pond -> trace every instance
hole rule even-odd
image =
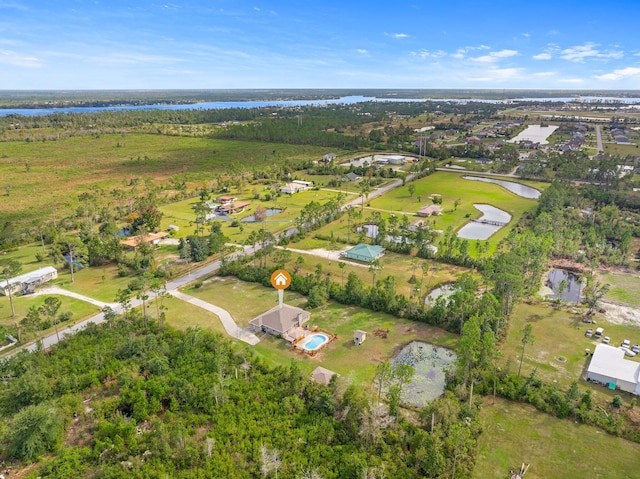
[[[461,238],[475,240],[486,240],[511,221],[511,215],[504,211],[490,205],[484,204],[472,204],[476,209],[480,210],[484,215],[479,218],[471,221],[465,225],[457,232],[457,236]]]
[[[551,289],[553,298],[558,298],[567,302],[579,303],[581,298],[582,283],[581,283],[579,275],[563,269],[553,269],[548,273],[545,285]],[[566,280],[566,286],[562,292],[561,290],[561,282]]]
[[[536,189],[519,183],[490,178],[470,176],[463,176],[462,178],[467,180],[478,181],[488,183],[496,184],[505,188],[506,189],[519,196],[530,199],[538,199],[542,193]]]
[[[405,386],[402,393],[401,403],[411,406],[421,408],[444,393],[447,369],[455,363],[457,357],[454,351],[446,348],[438,347],[428,343],[418,341],[414,341],[403,347],[392,361],[392,365],[405,364],[412,366],[415,370],[411,383]]]
[[[266,209],[265,212],[266,217],[269,217],[282,212],[283,211],[282,209],[274,208],[269,208],[271,209]],[[241,222],[246,223],[254,223],[256,222],[255,215],[251,215],[242,219]]]
[[[447,283],[433,289],[430,293],[426,295],[424,302],[426,306],[432,306],[439,297],[447,298],[456,292],[455,283]]]

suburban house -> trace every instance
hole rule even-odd
[[[465,143],[469,144],[478,145],[482,145],[483,143],[481,139],[476,136],[472,136],[467,138],[466,137]]]
[[[327,369],[319,366],[313,371],[311,376],[312,380],[320,384],[328,385],[333,377],[338,375],[334,372]]]
[[[442,207],[438,205],[426,205],[428,206],[424,206],[418,210],[417,215],[418,216],[424,217],[428,217],[434,215],[440,215],[442,212]]]
[[[334,153],[327,153],[329,154],[325,154],[322,159],[321,162],[326,163],[330,163],[336,158],[336,154]]]
[[[310,313],[300,308],[285,304],[281,305],[283,306],[278,305],[250,321],[250,327],[255,331],[262,331],[276,336],[280,336],[289,342],[292,342],[299,337],[304,335],[304,331],[295,331],[310,319]]]
[[[380,158],[386,160],[387,165],[388,164],[397,165],[401,165],[405,163],[406,159],[404,156],[398,155],[386,155]]]
[[[366,339],[366,332],[362,330],[356,330],[354,333],[354,344],[357,345],[361,345]]]
[[[386,249],[378,245],[369,245],[361,243],[350,249],[340,254],[346,258],[365,262],[370,263],[381,257]]]
[[[244,211],[249,206],[249,202],[233,201],[233,202],[225,204],[220,205],[217,210],[222,214],[226,215],[233,214],[238,214]]]
[[[167,238],[170,235],[166,232],[160,232],[158,233],[149,233],[143,236],[130,237],[122,241],[123,246],[128,249],[135,250],[142,243],[146,243],[156,245],[163,239]]]
[[[280,193],[291,194],[297,193],[301,191],[304,191],[313,186],[313,182],[299,180],[295,180],[286,184],[280,188]]]
[[[223,205],[227,205],[237,201],[237,198],[229,196],[220,196],[222,197],[218,198],[218,202]]]
[[[595,381],[607,385],[612,389],[616,388],[636,395],[640,395],[640,363],[625,359],[625,352],[620,348],[604,344],[598,344],[594,352],[587,370],[587,381]]]
[[[12,294],[28,290],[31,290],[38,286],[40,286],[46,282],[53,280],[57,278],[57,271],[52,265],[37,269],[37,270],[4,280],[0,281],[0,294],[7,296],[11,293]]]
[[[342,181],[356,181],[360,179],[361,177],[355,173],[354,172],[350,172],[348,173],[342,177]]]
[[[425,220],[421,219],[420,219],[411,223],[407,228],[410,231],[414,232],[420,229],[429,227]]]

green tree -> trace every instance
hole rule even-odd
[[[46,452],[53,452],[60,445],[63,438],[64,429],[63,416],[59,410],[49,404],[30,405],[18,413],[12,421],[7,440],[8,444],[8,451],[10,455],[25,461],[33,461]]]
[[[39,307],[39,312],[49,319],[54,326],[58,342],[60,341],[57,325],[58,321],[57,314],[62,303],[60,299],[54,296],[50,296],[44,299],[44,303]]]
[[[527,344],[531,344],[535,341],[532,332],[532,324],[527,324],[522,331],[522,336],[521,341],[522,347],[520,359],[518,372],[518,376],[520,376],[523,359],[525,351]]]
[[[11,317],[15,317],[15,311],[13,301],[13,295],[12,288],[9,284],[9,279],[18,275],[22,268],[22,266],[20,262],[16,260],[10,260],[2,263],[2,275],[5,280],[5,290],[8,294],[10,302],[11,312]]]

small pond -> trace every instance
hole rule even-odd
[[[270,217],[283,211],[282,209],[275,208],[271,208],[265,210],[266,217]],[[241,222],[246,223],[254,223],[256,222],[255,215],[251,215],[242,219]]]
[[[408,405],[421,408],[444,393],[445,383],[445,371],[454,364],[457,358],[454,351],[446,348],[438,347],[428,343],[417,341],[413,341],[404,347],[395,357],[392,361],[392,366],[400,364],[408,364],[416,369],[411,383],[405,386],[402,393],[401,402]]]
[[[455,283],[447,283],[435,288],[430,292],[426,295],[424,303],[428,306],[432,306],[439,297],[447,298],[456,292]]]
[[[463,179],[483,182],[495,184],[499,185],[519,196],[530,199],[538,199],[542,193],[536,189],[519,183],[490,178],[470,176],[463,176]]]
[[[582,283],[581,283],[579,275],[563,269],[553,269],[548,273],[545,285],[553,291],[552,298],[559,298],[564,301],[568,302],[579,303],[581,298]],[[562,292],[560,284],[564,279],[566,282],[566,287]]]
[[[461,238],[475,240],[486,240],[511,221],[511,215],[508,213],[493,206],[485,204],[473,204],[474,207],[482,212],[483,216],[466,224],[457,232],[457,236]]]

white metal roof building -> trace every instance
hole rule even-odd
[[[596,381],[606,384],[614,384],[621,390],[632,393],[636,395],[640,395],[640,363],[625,359],[625,352],[620,348],[604,344],[598,344],[592,357],[587,370],[587,380]]]
[[[47,266],[6,280],[0,281],[0,294],[7,296],[11,289],[11,293],[28,289],[31,287],[39,286],[46,282],[57,278],[57,270],[51,266]]]

